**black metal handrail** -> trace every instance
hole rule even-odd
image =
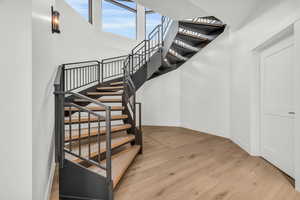
[[[136,103],[136,87],[132,78],[135,72],[145,65],[153,54],[158,51],[163,45],[163,40],[164,26],[163,23],[154,28],[154,30],[149,34],[147,39],[142,41],[134,47],[129,55],[115,57],[101,60],[102,61],[95,60],[80,62],[67,63],[59,66],[54,82],[55,90],[55,142],[56,160],[62,168],[66,154],[73,156],[96,166],[106,171],[106,175],[107,181],[112,189],[111,142],[111,107],[104,104],[74,91],[78,90],[93,84],[103,83],[113,79],[122,78],[124,82],[124,86],[123,103],[129,106],[132,116],[132,126],[135,133],[139,132],[138,137],[139,144],[141,144],[141,129],[142,125],[141,116],[141,103]],[[91,103],[95,104],[104,108],[105,112],[105,116],[101,116],[96,112],[92,111],[85,107],[80,106],[71,102],[66,102],[69,96],[77,97]],[[81,124],[82,115],[84,112],[88,117],[88,134],[84,136],[84,140],[88,140],[88,156],[83,156],[81,152],[82,139]],[[106,167],[102,166],[100,161],[101,147],[101,122],[105,121],[106,135],[105,141],[106,145]],[[78,116],[76,126],[78,126],[77,139],[78,152],[73,150],[73,143],[72,131],[74,125],[72,119],[75,113],[74,108]],[[90,139],[97,137],[98,153],[98,160],[96,161],[91,158],[91,144]],[[97,123],[97,127],[91,127],[90,117],[92,116],[98,119],[91,123]],[[65,130],[65,123],[66,117],[68,118],[69,131]],[[97,128],[96,135],[91,135],[91,128]],[[139,120],[137,124],[137,113],[136,106],[139,106]],[[66,140],[68,135],[69,140]],[[138,123],[138,129],[136,126]]]
[[[108,183],[112,188],[112,165],[111,158],[112,160],[111,139],[112,139],[111,132],[111,107],[106,105],[99,101],[97,101],[86,96],[72,91],[64,91],[65,87],[64,86],[65,82],[64,81],[63,68],[60,68],[57,75],[55,82],[55,131],[56,135],[55,139],[56,143],[55,147],[56,153],[56,160],[60,165],[60,167],[63,167],[64,160],[66,156],[66,153],[96,166],[106,171],[106,178]],[[105,115],[103,116],[85,107],[80,106],[71,102],[65,102],[65,97],[69,95],[80,98],[97,105],[102,107],[105,111]],[[105,167],[101,165],[101,123],[103,120],[105,123],[105,134],[106,136],[105,141],[106,163]],[[73,126],[72,116],[74,111],[74,107],[77,114],[78,112],[78,117],[76,118],[78,127],[76,137],[76,145],[78,148],[78,152],[73,149]],[[88,116],[88,126],[87,130],[88,134],[83,137],[81,127],[82,113],[86,113]],[[97,136],[97,140],[98,158],[96,162],[91,155],[91,139],[95,138]],[[84,156],[81,151],[82,145],[82,140],[88,140],[88,157]],[[97,118],[97,127],[91,127],[91,123],[96,123],[90,121],[91,115]],[[68,119],[69,130],[65,130],[65,125],[66,115]],[[97,134],[91,134],[91,130],[92,128],[96,129]]]

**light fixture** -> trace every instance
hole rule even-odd
[[[51,6],[52,22],[52,33],[60,33],[59,22],[60,13],[59,12],[54,10],[53,6]]]

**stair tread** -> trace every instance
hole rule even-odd
[[[122,92],[87,92],[87,95],[95,96],[93,95],[99,96],[97,95],[101,96],[105,96],[103,95],[110,96],[117,95],[121,95],[124,93]]]
[[[214,27],[220,27],[220,28],[225,26],[225,24],[217,24],[209,23],[201,22],[186,20],[182,20],[179,22],[185,23],[198,25],[202,25]]]
[[[133,126],[130,124],[123,124],[121,125],[115,125],[111,127],[111,132],[115,132],[124,131],[129,129]],[[81,131],[81,139],[85,139],[89,137],[89,132],[88,128],[82,128]],[[72,135],[71,140],[78,140],[79,138],[79,130],[77,129],[72,129]],[[99,132],[98,128],[96,127],[92,127],[90,131],[90,136],[97,136]],[[70,140],[69,132],[71,131],[66,130],[65,142],[71,141]],[[100,130],[100,135],[102,135],[106,134],[106,129],[105,127],[101,127]]]
[[[109,98],[105,99],[100,98],[95,100],[97,100],[97,101],[105,103],[121,103],[122,101],[122,99],[118,98],[119,99],[115,99]],[[89,103],[89,101],[84,99],[75,99],[74,102],[82,103],[80,102],[85,103],[85,102]]]
[[[74,118],[74,117],[70,120],[68,116],[66,119],[65,117],[65,124],[74,123],[85,123],[92,122],[90,123],[97,122],[98,122],[98,117],[90,117],[90,119],[87,117],[81,117],[79,122],[79,118],[78,117]],[[123,119],[127,119],[128,117],[128,115],[112,115],[111,118],[113,120]],[[99,121],[104,121],[105,119],[105,117],[104,117]]]
[[[120,135],[116,137],[112,138],[111,143],[111,149],[114,149],[130,142],[134,140],[135,140],[135,136],[126,134],[127,135]],[[99,155],[99,147],[97,142],[95,140],[95,142],[91,144],[91,152],[90,157],[93,158]],[[81,149],[82,157],[84,157],[88,158],[89,154],[88,149],[88,144],[84,144],[86,145],[82,145]],[[100,153],[105,153],[107,149],[106,146],[106,141],[102,141],[100,145]],[[75,159],[74,162],[78,163],[82,162],[82,160],[78,158],[79,159]],[[72,152],[74,152],[78,153],[78,145],[76,149],[73,148]]]
[[[129,116],[124,114],[122,115],[112,115],[111,117],[111,121],[116,120],[127,119],[128,117]],[[74,121],[72,118],[71,122],[73,123],[77,123],[79,122],[79,118],[75,118]],[[101,117],[100,120],[101,121],[105,121],[106,119],[105,117]],[[81,118],[86,120],[85,122],[89,121],[88,120],[88,118],[84,117]],[[70,121],[69,119],[65,119],[65,122],[69,123]],[[97,118],[96,121],[98,121]]]
[[[120,90],[124,89],[124,86],[115,86],[111,87],[98,87],[97,90]]]
[[[112,172],[113,188],[115,188],[128,168],[135,158],[139,151],[140,150],[140,146],[138,145],[134,145],[112,156]],[[94,166],[89,167],[89,169],[103,176],[106,176],[106,174],[105,170],[99,168],[99,167],[92,165]],[[101,162],[101,165],[105,166],[106,162],[105,160]]]
[[[110,83],[111,86],[122,85],[123,85],[124,82],[122,81],[118,81],[120,82],[114,82]]]
[[[88,107],[84,107],[86,108],[93,111],[105,111],[105,108],[100,106],[86,106]],[[117,111],[124,110],[124,107],[120,106],[111,106],[111,110],[113,111]],[[65,107],[64,110],[66,111],[70,111],[71,108],[71,111],[79,111],[79,109],[75,107]]]

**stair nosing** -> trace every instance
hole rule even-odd
[[[127,130],[133,127],[132,126],[131,124],[124,124],[122,125],[118,125],[112,126],[111,131],[111,133],[115,133]],[[91,130],[90,136],[93,137],[100,135],[105,135],[106,133],[106,128],[100,130],[100,134],[97,133],[99,132],[97,127],[92,127]],[[69,132],[68,129],[66,134],[68,135],[67,137],[65,137],[64,141],[67,142],[79,140],[79,135],[73,136],[69,139]],[[87,139],[89,136],[88,132],[88,128],[87,128],[80,129],[84,132],[82,133],[81,134],[81,139]],[[80,131],[77,129],[72,129],[72,132],[74,132],[78,133]],[[85,132],[87,133],[84,133]]]
[[[112,137],[112,141],[111,148],[112,150],[127,144],[135,140],[135,136],[133,135],[127,134],[129,135],[113,138]],[[93,151],[95,152],[91,152],[91,158],[93,158],[97,156],[98,156],[99,152]],[[76,159],[72,161],[78,163],[82,163],[86,161],[84,161],[79,158]],[[104,147],[100,150],[100,154],[105,153],[107,150],[106,146]],[[121,141],[116,141],[116,143],[112,142],[115,140],[116,140],[120,139],[121,137]],[[106,141],[102,142],[105,143],[105,142]]]

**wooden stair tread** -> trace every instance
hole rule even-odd
[[[122,92],[87,92],[87,95],[92,96],[110,96],[121,95],[124,93]]]
[[[88,109],[94,111],[105,111],[105,108],[100,106],[87,106],[89,107],[85,107]],[[120,106],[111,106],[111,111],[119,111],[124,110],[124,107]],[[79,109],[75,107],[65,107],[64,110],[67,111],[79,111]]]
[[[124,89],[124,86],[115,86],[111,87],[98,87],[97,90],[120,90]]]
[[[81,117],[80,122],[78,117],[74,118],[71,119],[67,118],[64,120],[65,124],[69,124],[70,123],[74,124],[75,123],[86,123],[90,122],[92,123],[97,122],[99,121],[97,117],[90,117],[90,119],[87,117]],[[128,117],[128,115],[112,115],[111,118],[111,120],[116,120],[127,119]],[[105,117],[104,117],[99,120],[101,121],[105,121]]]
[[[139,145],[134,145],[112,156],[112,172],[113,188],[115,188],[128,168],[135,158],[138,153],[139,153],[140,147]],[[105,170],[99,168],[99,167],[92,165],[94,166],[89,167],[89,169],[103,176],[106,176],[106,174]],[[101,165],[105,166],[106,165],[106,161],[105,160],[101,162]]]
[[[121,103],[122,101],[123,100],[119,98],[117,99],[118,98],[114,99],[110,98],[104,99],[100,98],[95,101],[98,101],[104,103]],[[90,103],[90,101],[83,99],[74,99],[74,102],[77,103]]]
[[[112,115],[111,117],[111,121],[118,120],[127,119],[128,117],[128,115]],[[87,123],[89,121],[88,118],[84,117],[82,117],[80,121],[80,122],[85,123]],[[74,118],[76,119],[71,119],[71,123],[79,123],[79,118]],[[106,120],[106,118],[105,117],[101,117],[100,120],[100,122],[102,122]],[[97,122],[98,120],[98,119],[93,117],[93,120],[95,121],[91,121],[92,117],[91,117],[90,121],[93,122]],[[70,122],[70,120],[69,119],[65,119],[65,123],[69,124]]]
[[[122,125],[115,125],[111,127],[111,132],[115,132],[124,131],[129,129],[133,126],[130,124],[124,124]],[[91,137],[96,136],[99,134],[102,135],[106,134],[106,128],[104,127],[100,128],[100,132],[99,132],[98,127],[92,127],[90,131],[90,135]],[[80,139],[79,138],[79,130],[77,129],[72,129],[72,135],[71,139],[72,141]],[[81,139],[85,139],[89,137],[89,132],[88,128],[84,128],[82,129],[81,130]],[[69,142],[70,140],[69,132],[70,131],[66,130],[65,142]]]
[[[125,134],[127,135],[121,135],[117,137],[112,138],[111,143],[111,149],[114,149],[121,146],[126,144],[136,139],[134,135],[129,135]],[[98,144],[95,140],[95,142],[91,144],[91,152],[90,157],[93,158],[99,155],[98,149],[99,148]],[[81,148],[82,156],[88,158],[89,154],[88,149],[88,144],[84,144]],[[100,145],[100,153],[105,153],[107,149],[106,146],[106,141],[102,141]],[[82,160],[78,158],[79,159],[75,159],[74,162],[79,163],[83,162]],[[76,152],[78,153],[78,145],[75,151]],[[71,151],[74,152],[74,149]]]
[[[111,86],[122,85],[123,85],[124,82],[122,81],[118,81],[120,82],[114,82],[110,83]]]

